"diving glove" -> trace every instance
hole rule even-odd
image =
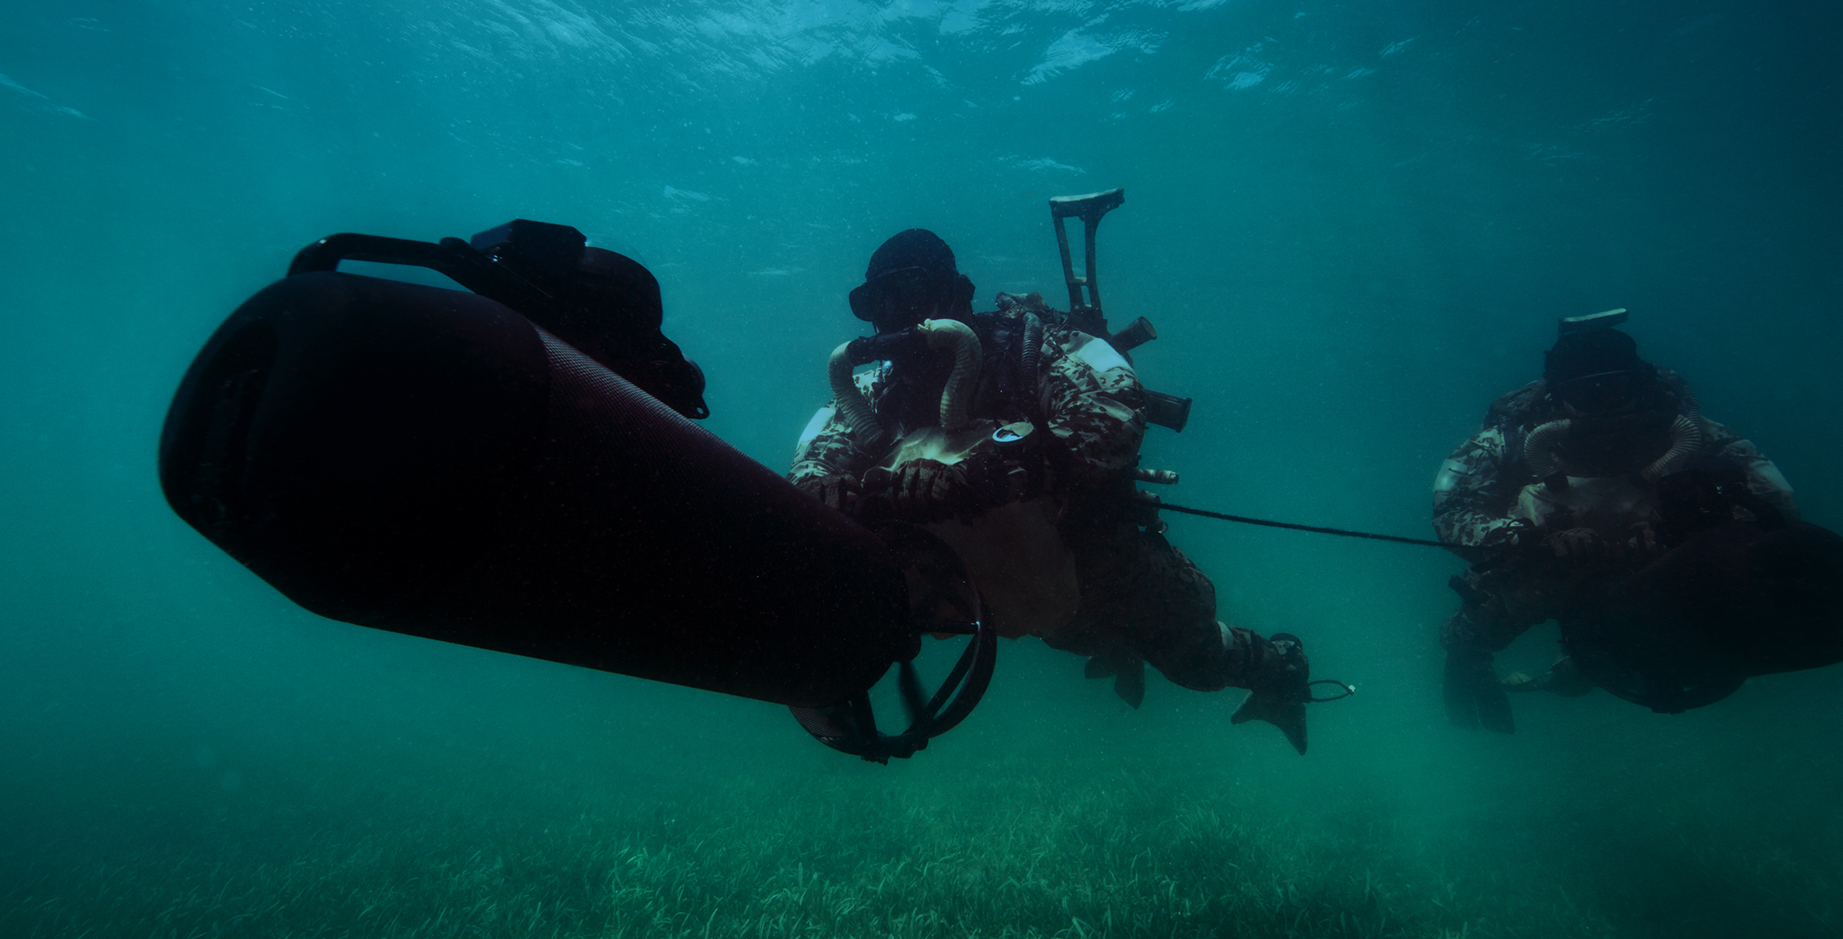
[[[850,514],[863,488],[855,477],[841,474],[829,474],[824,476],[805,480],[797,484],[797,488],[837,511]]]
[[[955,516],[965,483],[960,468],[930,459],[916,459],[898,466],[894,471],[874,469],[866,477],[866,487],[873,489],[881,488],[887,497],[893,517],[900,521],[923,524],[941,521]]]
[[[892,471],[876,469],[865,476],[866,489],[884,489],[895,519],[924,525],[955,518],[968,520],[1012,499],[1005,487],[1007,480],[1002,463],[977,457],[949,465],[930,459],[917,459],[903,464]]]

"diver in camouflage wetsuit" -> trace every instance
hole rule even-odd
[[[939,404],[951,365],[925,353],[902,355],[855,378],[857,387],[887,434],[867,443],[837,401],[816,415],[799,445],[788,479],[840,511],[856,512],[878,494],[895,520],[919,523],[974,518],[1025,497],[1048,494],[1056,505],[1055,531],[1072,556],[1079,601],[1071,616],[1039,634],[1051,647],[1089,656],[1088,676],[1115,675],[1119,695],[1137,708],[1143,694],[1143,667],[1148,661],[1174,683],[1202,692],[1240,686],[1254,691],[1235,720],[1260,719],[1279,725],[1299,752],[1304,753],[1308,663],[1299,639],[1280,633],[1269,639],[1217,622],[1214,585],[1133,502],[1131,476],[1145,428],[1143,392],[1130,364],[1103,340],[1035,317],[1050,312],[1035,296],[994,314],[971,311],[972,283],[957,271],[951,248],[930,232],[913,228],[889,239],[872,255],[864,284],[852,291],[852,309],[885,337],[941,318],[965,322],[977,334],[983,362],[969,408],[972,416],[1036,428],[1036,458],[1004,464],[972,459],[949,465],[928,458],[909,461],[891,470],[877,467],[892,450],[885,440],[941,423]]]
[[[1563,333],[1547,354],[1543,378],[1501,397],[1487,411],[1483,428],[1445,460],[1433,486],[1433,523],[1440,539],[1475,566],[1451,581],[1463,604],[1443,625],[1445,702],[1455,725],[1509,733],[1515,729],[1505,690],[1586,694],[1594,686],[1566,653],[1535,680],[1516,673],[1500,682],[1492,668],[1493,656],[1532,626],[1551,618],[1563,621],[1565,646],[1569,622],[1595,615],[1617,582],[1659,557],[1675,540],[1660,518],[1659,490],[1713,466],[1746,481],[1743,505],[1781,525],[1798,518],[1791,489],[1774,464],[1750,442],[1701,415],[1694,395],[1678,374],[1639,360],[1634,340],[1610,326],[1625,319],[1623,310],[1563,321]]]

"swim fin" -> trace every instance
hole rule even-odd
[[[1253,720],[1267,721],[1280,729],[1299,754],[1305,755],[1307,747],[1307,726],[1304,700],[1294,697],[1282,698],[1256,690],[1244,701],[1231,718],[1232,724],[1240,724]]]
[[[1134,709],[1139,709],[1145,694],[1145,672],[1143,660],[1134,658],[1120,664],[1115,675],[1114,690],[1118,697]]]

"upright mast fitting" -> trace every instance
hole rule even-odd
[[[1124,187],[1085,195],[1052,197],[1049,201],[1065,277],[1070,296],[1070,323],[1085,332],[1104,337],[1110,335],[1103,313],[1096,275],[1096,232],[1103,215],[1124,203]],[[1079,216],[1084,225],[1085,268],[1082,277],[1075,274],[1064,219]],[[1082,290],[1085,286],[1087,292],[1085,299]]]

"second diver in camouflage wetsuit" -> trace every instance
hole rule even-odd
[[[1032,607],[993,608],[1001,635],[1038,635],[1053,647],[1089,657],[1089,676],[1116,675],[1116,691],[1136,708],[1143,694],[1143,665],[1149,662],[1175,684],[1204,692],[1239,686],[1254,691],[1235,717],[1276,723],[1303,754],[1309,664],[1298,638],[1276,633],[1271,639],[1217,622],[1214,584],[1133,504],[1131,476],[1145,428],[1143,392],[1130,364],[1102,339],[1039,319],[1040,301],[1015,304],[1002,312],[973,314],[971,282],[957,271],[951,248],[930,232],[913,228],[889,239],[872,256],[863,285],[851,291],[853,313],[875,325],[879,338],[895,340],[963,322],[978,339],[977,380],[965,397],[965,413],[1011,429],[1030,446],[949,463],[922,456],[889,465],[901,442],[948,424],[942,393],[956,367],[922,341],[892,347],[886,363],[853,379],[834,377],[836,400],[816,416],[799,445],[788,479],[839,510],[857,513],[874,503],[896,520],[928,525],[956,519],[974,524],[1025,505],[1041,506],[1073,581],[1060,597],[1052,588]],[[1053,581],[1048,569],[1019,572]]]
[[[1753,444],[1701,415],[1693,392],[1675,372],[1640,361],[1634,340],[1605,322],[1623,320],[1623,310],[1611,312],[1564,322],[1565,330],[1547,355],[1543,378],[1501,397],[1488,408],[1483,428],[1445,460],[1433,486],[1433,523],[1440,539],[1475,564],[1451,582],[1463,602],[1443,627],[1445,700],[1451,720],[1458,726],[1510,733],[1514,726],[1505,690],[1585,694],[1594,686],[1567,654],[1535,680],[1516,673],[1501,682],[1492,669],[1493,656],[1532,626],[1551,618],[1563,621],[1565,647],[1570,623],[1600,616],[1614,587],[1679,543],[1660,514],[1660,494],[1677,482],[1724,472],[1746,481],[1738,516],[1769,515],[1776,526],[1797,521],[1791,489],[1778,470]]]

